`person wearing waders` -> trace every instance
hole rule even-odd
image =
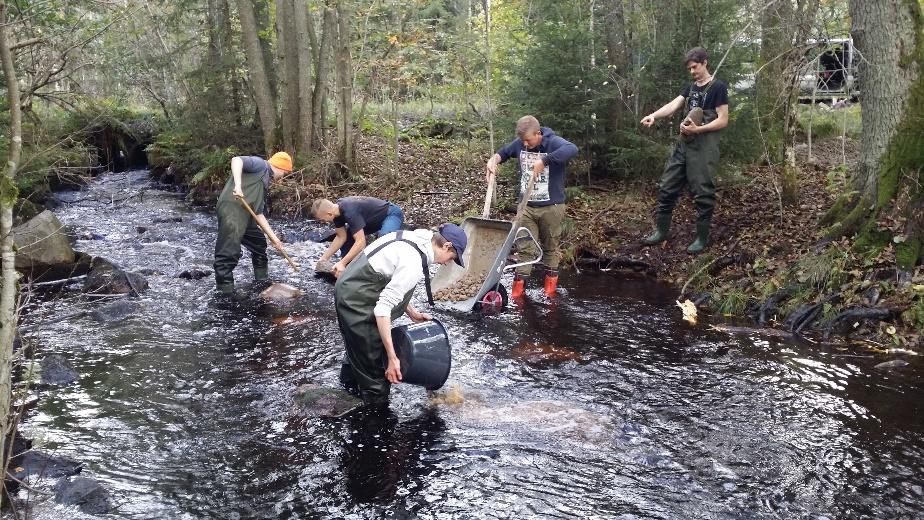
[[[283,245],[270,227],[263,214],[266,206],[266,197],[271,180],[278,180],[292,170],[292,159],[286,152],[278,152],[268,160],[253,156],[238,156],[231,160],[231,175],[219,197],[217,205],[218,221],[218,231],[215,249],[214,267],[217,290],[223,294],[234,294],[233,271],[242,256],[241,245],[250,252],[254,273],[254,282],[268,279],[268,257],[266,252],[267,242],[262,227],[268,231],[270,241],[277,250],[283,251]],[[257,215],[255,220],[238,198],[243,197]]]
[[[433,303],[430,287],[429,266],[434,263],[445,264],[453,260],[463,267],[462,256],[467,244],[466,234],[459,226],[447,223],[440,226],[437,232],[422,229],[389,233],[372,242],[349,264],[335,283],[335,306],[338,323],[346,347],[346,358],[341,368],[340,378],[345,388],[359,392],[365,404],[378,406],[387,404],[391,384],[396,384],[402,380],[401,366],[392,342],[391,322],[405,312],[415,323],[432,319],[431,315],[417,311],[410,302],[414,290],[420,279],[424,278],[429,304]]]
[[[332,273],[338,278],[345,268],[367,245],[366,234],[376,234],[380,236],[399,230],[404,222],[404,213],[400,207],[390,202],[376,198],[361,196],[353,196],[340,199],[335,203],[327,199],[316,199],[312,206],[312,213],[315,219],[327,223],[334,223],[336,234],[331,244],[318,260],[318,265],[325,263],[339,250],[341,259],[333,266]]]
[[[520,198],[524,195],[531,176],[535,178],[535,184],[521,218],[521,224],[537,237],[542,249],[541,261],[545,268],[544,293],[550,297],[556,294],[560,259],[559,243],[565,211],[565,187],[566,165],[579,151],[575,145],[554,133],[551,129],[541,126],[534,116],[528,115],[520,118],[516,125],[516,139],[496,152],[486,163],[486,179],[489,184],[497,170],[498,165],[511,158],[516,158],[520,177]],[[511,298],[521,298],[525,288],[525,278],[531,274],[532,265],[517,267],[511,292]]]
[[[704,48],[696,47],[685,54],[685,65],[693,79],[676,98],[642,119],[641,124],[650,128],[657,119],[668,117],[686,104],[687,113],[679,128],[680,135],[674,146],[660,180],[656,212],[656,230],[642,241],[648,246],[667,241],[673,210],[685,184],[691,191],[698,214],[696,226],[696,240],[686,248],[689,254],[698,254],[708,246],[711,220],[716,202],[712,176],[718,164],[720,131],[728,125],[728,93],[726,84],[712,76],[708,69],[708,57]]]

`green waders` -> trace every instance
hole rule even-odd
[[[234,281],[233,272],[242,255],[241,245],[250,252],[254,273],[254,280],[267,279],[268,271],[267,241],[264,234],[246,208],[232,195],[233,181],[229,181],[219,198],[217,206],[218,220],[218,233],[216,242],[214,268],[216,284],[219,291],[229,293],[234,291]],[[265,186],[260,175],[249,175],[242,177],[242,190],[247,201],[258,214],[264,211]]]
[[[697,240],[694,245],[699,243],[701,247],[695,248],[691,245],[690,252],[700,252],[708,241],[709,227],[715,204],[715,188],[712,177],[719,160],[719,132],[710,132],[695,135],[693,140],[688,143],[678,138],[660,180],[656,216],[658,231],[646,240],[646,243],[654,243],[666,239],[672,213],[684,185],[688,186],[692,194],[698,214],[697,229]],[[717,117],[716,110],[704,110],[704,123],[709,123]]]
[[[425,256],[414,243],[402,238],[399,231],[396,239],[372,251],[368,256],[363,252],[350,263],[335,283],[335,305],[339,328],[344,339],[347,357],[355,381],[343,381],[350,373],[344,368],[341,372],[342,382],[348,386],[355,382],[366,404],[379,405],[387,403],[391,385],[385,377],[387,357],[373,311],[382,291],[392,278],[375,272],[368,260],[383,248],[397,242],[409,242],[421,255],[429,294],[429,274]],[[413,289],[404,296],[401,303],[392,310],[391,319],[395,320],[403,314],[413,294]]]

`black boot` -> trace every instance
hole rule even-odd
[[[672,214],[658,214],[656,217],[656,230],[642,241],[644,245],[654,245],[667,240],[671,222]]]
[[[691,254],[697,254],[701,252],[709,245],[710,219],[699,219],[696,224],[696,233],[697,237],[695,241],[687,247],[687,252]]]

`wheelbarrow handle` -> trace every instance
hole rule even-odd
[[[542,250],[541,246],[529,229],[525,227],[519,227],[516,232],[513,242],[514,244],[519,240],[524,239],[528,237],[533,243],[535,245],[538,252],[538,256],[534,260],[512,264],[503,267],[502,271],[508,271],[524,265],[532,265],[541,261],[542,257]],[[525,232],[525,234],[521,233]]]

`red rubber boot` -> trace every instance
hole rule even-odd
[[[556,295],[557,290],[558,276],[558,272],[554,270],[549,270],[546,274],[544,281],[544,291],[547,296],[551,297]]]
[[[525,281],[519,274],[515,274],[511,291],[511,298],[522,298],[524,293],[525,287]]]

